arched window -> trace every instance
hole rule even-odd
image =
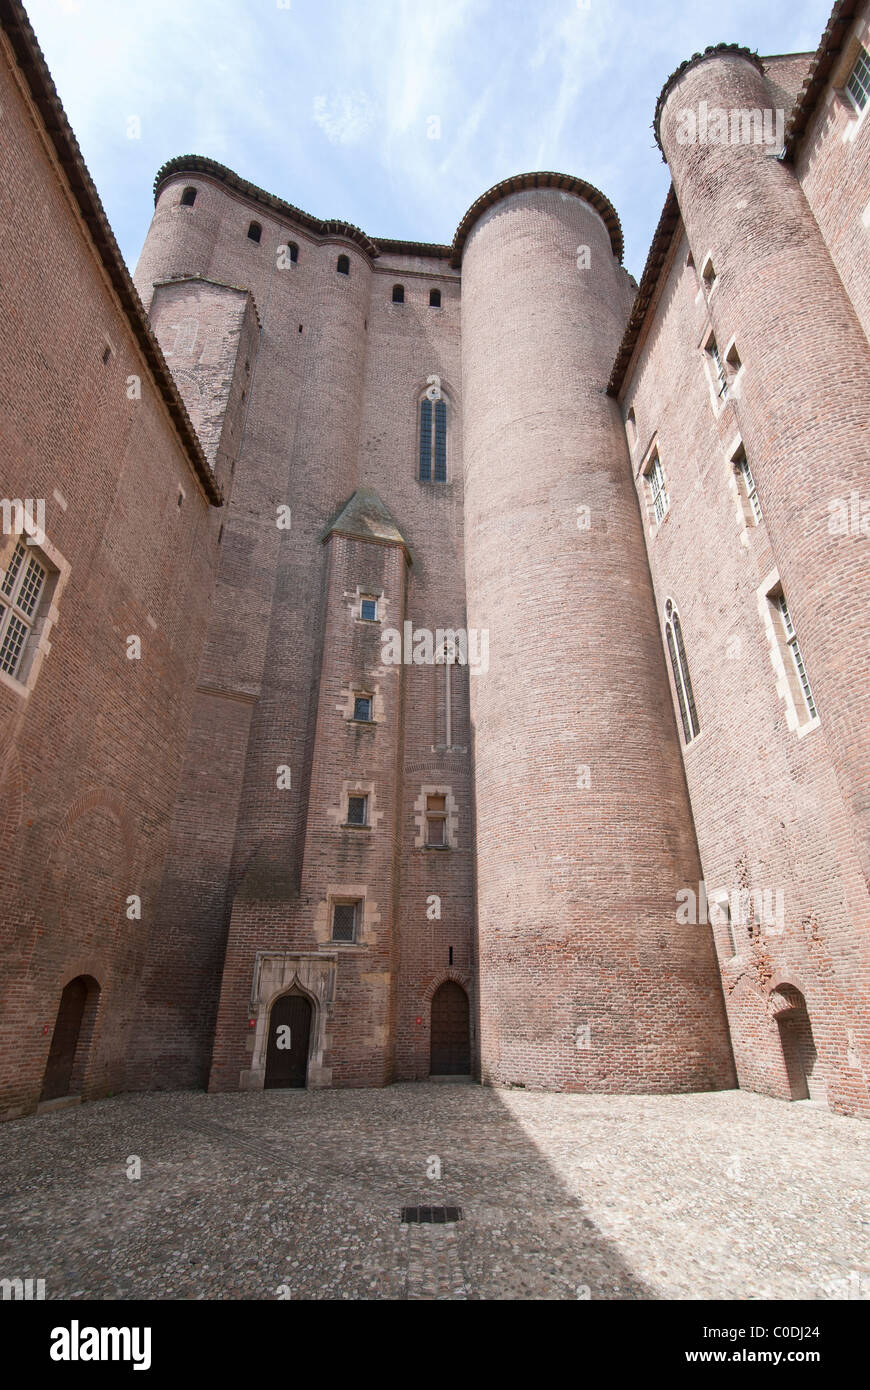
[[[447,478],[446,456],[447,450],[447,405],[442,396],[433,401],[427,396],[422,401],[420,407],[419,468],[419,477],[421,481],[445,482]]]
[[[350,264],[348,256],[343,254],[338,257],[336,267],[337,273],[348,276],[350,272]]]
[[[441,307],[441,293],[440,289],[432,288],[429,295],[429,303],[430,307]]]
[[[256,243],[260,243],[262,232],[262,227],[258,222],[252,221],[249,226],[247,235],[249,239]]]
[[[297,243],[290,242],[287,247],[290,261],[294,264],[298,262],[299,249]]]
[[[196,198],[197,189],[188,186],[183,192],[180,201],[181,205],[186,206],[193,206]]]
[[[698,734],[700,729],[683,641],[679,616],[673,601],[668,599],[665,606],[665,636],[671,663],[685,741],[688,745]]]
[[[400,284],[393,285],[392,294],[392,302],[400,304],[404,303],[404,287]]]

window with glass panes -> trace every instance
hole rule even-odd
[[[427,795],[426,802],[426,819],[427,835],[426,842],[428,846],[441,847],[447,845],[447,818],[446,795],[442,794]]]
[[[16,546],[0,587],[0,670],[13,677],[20,673],[32,634],[47,577],[47,570],[21,539]]]
[[[811,689],[794,627],[784,595],[780,594],[775,601],[781,616],[786,640],[795,666],[808,711],[811,718],[817,718],[817,713]]]
[[[667,512],[669,503],[661,463],[658,455],[656,452],[645,472],[645,476],[656,522],[660,522]]]
[[[859,50],[854,66],[846,84],[847,89],[859,110],[863,110],[867,104],[870,93],[870,56],[862,44]]]
[[[420,410],[419,478],[423,481],[443,482],[447,480],[446,459],[447,413],[446,402],[442,399],[432,401],[427,398],[422,399]]]

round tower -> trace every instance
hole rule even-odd
[[[831,527],[832,507],[847,508],[866,496],[870,465],[870,356],[866,339],[793,168],[776,158],[776,148],[759,140],[752,122],[764,114],[773,131],[776,97],[766,81],[759,59],[746,50],[725,46],[694,57],[671,76],[659,99],[654,127],[670,167],[693,254],[699,269],[708,262],[708,308],[718,344],[724,350],[733,337],[742,367],[737,417],[817,708],[847,807],[852,811],[865,879],[870,884],[870,665],[868,661],[866,597],[870,584],[870,549],[860,527],[840,535]]]
[[[734,1084],[723,1004],[709,926],[678,924],[676,894],[701,878],[639,514],[621,419],[605,390],[633,294],[621,261],[621,233],[615,212],[598,190],[566,176],[535,174],[501,184],[474,205],[456,237],[463,260],[462,329],[468,624],[489,635],[489,668],[471,674],[476,793],[481,1058],[483,1080],[549,1088],[632,1092],[712,1088]]]

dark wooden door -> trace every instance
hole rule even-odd
[[[471,1070],[470,1055],[469,1004],[467,995],[460,985],[453,981],[447,981],[439,987],[433,998],[431,1009],[431,1034],[430,1075],[469,1075]]]
[[[278,998],[271,1009],[266,1061],[265,1088],[306,1087],[311,1019],[311,1005],[303,995],[289,994]]]
[[[55,1099],[68,1095],[87,994],[87,987],[84,979],[78,977],[67,984],[62,994],[46,1067],[41,1100]]]

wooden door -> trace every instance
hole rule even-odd
[[[68,1096],[87,995],[87,986],[84,978],[78,977],[67,984],[62,993],[45,1073],[41,1097],[43,1101]]]
[[[470,1051],[469,1003],[466,992],[455,981],[447,981],[439,987],[433,998],[431,1009],[431,1030],[430,1075],[469,1075],[471,1070]]]
[[[311,1005],[305,997],[299,994],[291,993],[279,997],[273,1004],[270,1015],[264,1088],[306,1087],[311,1020]]]

